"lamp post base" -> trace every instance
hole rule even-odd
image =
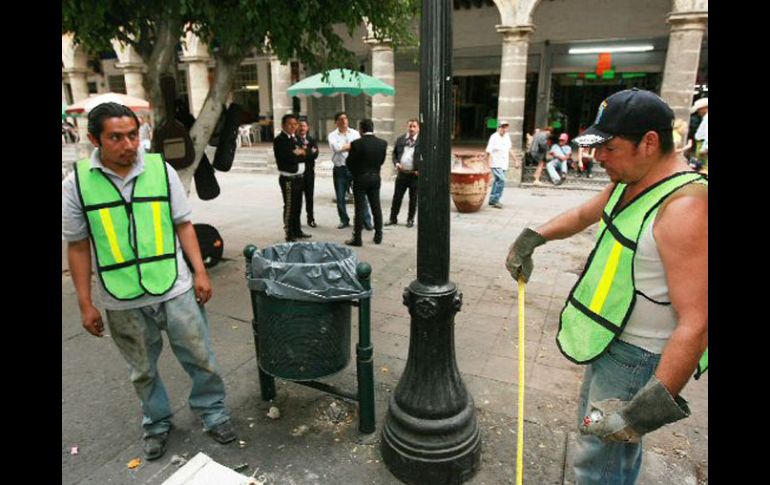
[[[418,485],[442,484],[440,485],[459,484],[468,480],[478,471],[480,463],[481,442],[472,399],[468,401],[468,406],[457,416],[441,420],[430,420],[411,417],[398,408],[394,398],[391,398],[387,423],[383,430],[382,451],[383,460],[389,470],[400,480],[408,484]]]
[[[382,436],[381,451],[385,465],[399,479],[407,484],[432,485],[459,484],[471,478],[480,466],[481,440],[472,396],[467,392],[457,368],[454,351],[454,314],[461,309],[462,299],[453,282],[443,286],[426,286],[415,280],[404,293],[404,302],[409,308],[411,319],[410,345],[406,368],[390,401]]]

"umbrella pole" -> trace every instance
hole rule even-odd
[[[341,103],[341,111],[344,112],[345,112],[345,102],[344,93],[340,93]]]

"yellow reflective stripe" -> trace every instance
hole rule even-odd
[[[105,208],[98,211],[103,225],[116,263],[121,263],[125,261],[125,259],[121,253],[115,230],[109,209]]]
[[[605,303],[616,274],[623,246],[617,240],[613,246],[597,289],[589,307],[590,310],[597,314],[601,312]]]
[[[161,218],[161,207],[159,202],[152,202],[152,206],[154,225],[155,230],[156,250],[156,255],[160,255],[163,254],[163,236]]]

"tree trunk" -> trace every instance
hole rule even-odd
[[[167,115],[159,81],[161,76],[165,74],[174,75],[176,64],[176,49],[182,30],[181,22],[174,18],[167,17],[156,21],[156,40],[151,54],[144,61],[147,66],[147,73],[144,79],[144,86],[153,110],[155,126],[162,124],[167,116],[173,116],[173,112]]]
[[[244,56],[234,59],[227,59],[217,56],[216,61],[214,85],[210,89],[202,108],[190,132],[195,151],[195,162],[189,167],[178,171],[181,180],[188,194],[189,193],[192,179],[212,135],[217,122],[222,112],[222,108],[231,90],[233,80],[238,67]]]

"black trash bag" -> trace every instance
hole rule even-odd
[[[252,258],[247,276],[249,289],[265,292],[267,296],[276,298],[312,302],[323,302],[353,300],[371,296],[371,290],[365,290],[356,276],[357,254],[350,248],[327,242],[297,242],[278,244],[255,252]]]
[[[214,168],[211,165],[206,155],[204,154],[194,174],[194,178],[196,187],[196,192],[201,200],[211,200],[217,197],[220,193],[220,188],[216,179]]]
[[[243,110],[241,106],[233,102],[228,108],[224,115],[224,123],[219,138],[219,142],[214,156],[213,165],[217,170],[225,172],[230,170],[232,166],[237,146],[237,140],[239,127],[241,116]]]

